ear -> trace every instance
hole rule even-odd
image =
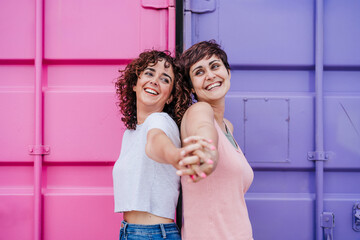
[[[133,91],[136,92],[136,86],[137,85],[133,86]]]
[[[169,99],[166,101],[166,104],[170,104],[173,100],[173,95],[170,95]]]
[[[194,88],[191,88],[191,91],[194,95],[195,93],[195,92]]]

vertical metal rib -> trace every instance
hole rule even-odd
[[[316,0],[316,27],[315,50],[316,48],[315,57],[315,90],[316,94],[315,101],[315,152],[323,152],[324,150],[323,137],[324,139],[323,130],[323,66],[323,4],[323,0]],[[315,164],[316,170],[316,240],[323,240],[323,231],[321,225],[321,215],[323,211],[323,179],[324,165],[323,160],[314,159],[317,160]]]
[[[43,0],[36,0],[36,29],[35,64],[35,146],[42,146],[43,126],[43,119],[42,112],[43,114],[42,97],[42,71],[43,49]],[[42,203],[41,188],[42,180],[41,182],[42,170],[42,154],[38,154],[34,156],[34,240],[41,240],[42,212]]]

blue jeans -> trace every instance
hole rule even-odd
[[[165,239],[170,240],[181,240],[180,231],[175,223],[164,224],[150,225],[130,224],[125,221],[122,221],[122,226],[120,230],[120,235],[119,239],[122,240],[161,240]]]

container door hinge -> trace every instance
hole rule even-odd
[[[46,155],[50,154],[50,146],[36,145],[38,146],[32,145],[30,145],[28,150],[30,155]]]
[[[170,7],[175,7],[175,0],[141,0],[141,6],[145,8],[162,9],[166,9]]]
[[[314,152],[308,152],[308,160],[313,161],[324,161],[329,160],[331,156],[331,152],[316,151]]]
[[[216,10],[216,0],[185,0],[184,10],[187,11],[189,11],[193,13],[203,13],[212,12]]]
[[[334,219],[335,219],[334,213],[330,212],[323,212],[321,216],[321,227],[325,228],[324,229],[325,240],[333,240],[333,228],[335,227],[335,223]]]
[[[352,223],[353,227],[352,225],[354,231],[360,232],[360,202],[358,202],[354,204],[353,209],[352,219]]]

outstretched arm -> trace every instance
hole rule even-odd
[[[173,165],[177,169],[184,168],[179,165],[179,160],[190,161],[190,162],[195,160],[197,156],[190,156],[189,153],[196,151],[202,148],[204,144],[201,144],[197,141],[182,148],[177,148],[171,140],[165,133],[165,132],[157,128],[155,128],[148,131],[147,136],[147,141],[145,151],[148,157],[156,161],[161,163],[165,163]]]
[[[207,175],[211,174],[215,168],[217,163],[218,157],[217,147],[218,143],[218,135],[216,129],[214,125],[214,114],[213,110],[209,104],[202,102],[198,102],[193,105],[188,109],[183,118],[181,126],[181,134],[183,141],[184,145],[187,146],[194,141],[193,138],[200,138],[210,140],[214,148],[204,147],[193,152],[191,154],[198,157],[200,161],[200,166],[196,166],[193,162],[187,161],[190,159],[185,159],[180,162],[183,165],[193,164],[191,167],[181,171],[179,174],[182,175],[190,175],[195,174],[197,167]],[[192,180],[197,181],[199,176]]]

